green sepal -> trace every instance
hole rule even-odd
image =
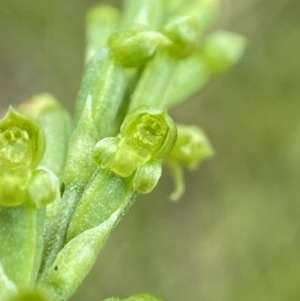
[[[10,295],[12,296],[5,301],[50,301],[47,296],[45,296],[44,292],[39,289],[35,288],[33,289],[23,289],[17,293]]]
[[[218,31],[209,35],[204,42],[202,49],[201,54],[208,67],[211,72],[216,73],[224,72],[226,70],[236,63],[239,60],[243,53],[246,45],[246,39],[242,36],[238,34],[233,33],[224,31]]]
[[[108,5],[101,4],[93,7],[88,10],[86,17],[86,46],[87,44],[86,53],[86,62],[88,62],[97,52],[100,48],[106,45],[108,39],[112,32],[117,28],[120,18],[120,12],[115,7]]]
[[[103,139],[98,142],[93,150],[92,155],[94,160],[101,168],[110,170],[122,177],[128,177],[135,171],[137,167],[147,162],[151,158],[150,154],[146,151],[137,147],[133,140],[133,139],[127,137],[123,138],[112,137],[108,137]]]
[[[61,179],[66,160],[70,135],[72,126],[71,119],[69,112],[60,104],[56,98],[49,94],[44,93],[42,94],[35,95],[18,107],[19,111],[32,118],[38,122],[44,133],[46,144],[45,152],[41,161],[40,164],[53,172]]]
[[[156,186],[161,176],[162,170],[162,168],[161,163],[155,160],[151,160],[145,164],[138,167],[135,173],[133,180],[133,186],[134,190],[140,193],[145,194],[150,193]]]
[[[60,193],[59,190],[59,182],[57,177],[50,171],[44,168],[39,168],[34,171],[28,187],[28,193],[30,197],[32,202],[34,203],[37,208],[40,208],[47,205],[52,202],[58,198]]]
[[[158,31],[153,31],[148,27],[144,25],[135,23],[129,28],[119,30],[112,34],[108,40],[108,44],[116,59],[119,62],[126,67],[138,67],[145,64],[153,57],[156,52],[158,47],[163,45],[167,45],[171,42]]]
[[[7,114],[5,116],[0,122],[0,160],[1,168],[4,169],[14,171],[21,168],[27,168],[33,170],[37,167],[41,160],[44,153],[45,145],[43,133],[38,125],[34,121],[27,117],[20,114],[10,107]]]
[[[19,287],[25,287],[32,286],[35,282],[40,264],[43,246],[43,233],[45,213],[45,208],[37,209],[34,204],[33,205],[29,199],[25,203],[17,207],[0,207],[0,256],[3,267],[8,277]]]

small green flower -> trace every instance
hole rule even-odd
[[[161,110],[148,106],[141,106],[141,107],[133,111],[127,115],[120,129],[120,133],[122,137],[130,137],[135,143],[138,148],[143,149],[149,152],[153,158],[162,158],[168,154],[172,149],[177,138],[177,131],[176,126],[165,110]]]
[[[44,136],[39,126],[32,120],[18,113],[11,107],[7,114],[0,122],[0,206],[17,206],[29,200],[39,207],[43,206],[51,202],[57,197],[59,185],[55,175],[46,169],[36,169],[42,159],[45,148]]]
[[[169,161],[173,161],[181,165],[190,169],[194,169],[206,158],[212,156],[214,152],[211,146],[207,137],[202,129],[196,126],[178,125],[177,123],[178,133],[178,138],[172,151],[168,154],[167,159]]]
[[[38,125],[30,119],[18,113],[11,107],[6,115],[0,122],[0,167],[6,170],[15,171],[23,168],[33,170],[37,167],[41,160],[44,152],[45,146],[43,134]]]
[[[101,168],[108,169],[123,177],[129,177],[135,172],[133,180],[133,185],[136,191],[143,193],[148,193],[155,187],[161,174],[161,164],[158,160],[163,158],[170,152],[174,145],[177,137],[177,132],[175,124],[165,111],[160,110],[147,106],[142,106],[127,115],[120,129],[120,134],[116,137],[111,137],[105,138],[99,141],[94,148],[92,156],[94,160]]]
[[[177,125],[178,131],[178,138],[173,149],[167,156],[166,161],[172,172],[174,179],[176,188],[170,197],[174,201],[178,201],[184,192],[185,187],[183,171],[183,167],[193,170],[205,159],[212,156],[214,153],[213,149],[210,143],[203,130],[196,126]]]

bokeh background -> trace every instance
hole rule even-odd
[[[196,96],[170,112],[177,122],[197,124],[206,130],[216,151],[216,156],[202,165],[196,172],[186,172],[187,192],[178,204],[171,203],[167,197],[174,187],[167,169],[158,187],[151,195],[141,197],[113,234],[99,257],[95,266],[71,301],[98,301],[111,296],[124,296],[142,292],[152,292],[170,301],[293,301],[300,300],[300,196],[300,21],[300,9],[299,0],[222,0],[222,16],[217,27],[237,32],[246,36],[248,40],[247,50],[241,62],[224,75],[216,77]],[[17,105],[33,94],[47,91],[53,93],[71,110],[79,86],[84,64],[84,16],[88,7],[99,2],[92,0],[0,0],[0,102],[3,109],[9,104]],[[106,1],[118,5],[119,1]]]

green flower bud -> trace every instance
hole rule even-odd
[[[45,145],[43,135],[38,125],[30,119],[18,113],[11,107],[6,115],[0,122],[0,166],[2,169],[14,171],[21,168],[28,168],[33,170],[37,167],[41,160],[44,152]]]
[[[127,29],[122,29],[118,31],[111,35],[108,41],[108,44],[116,59],[119,62],[126,67],[138,67],[147,63],[154,55],[156,51],[160,45],[166,45],[170,43],[167,38],[157,31],[150,30],[147,26],[140,24],[134,24],[133,26]]]
[[[39,168],[34,171],[28,187],[28,192],[33,202],[36,206],[38,208],[45,206],[53,201],[58,198],[59,194],[59,183],[58,179],[55,174],[44,168]]]
[[[162,30],[162,31],[173,43],[167,45],[166,49],[172,57],[179,59],[183,59],[192,54],[199,42],[200,35],[212,21],[217,13],[217,0],[197,0],[195,1],[186,1],[186,3],[181,3],[177,9],[178,12],[166,22]]]
[[[201,54],[211,72],[215,72],[217,73],[222,72],[226,70],[237,62],[240,58],[244,51],[246,41],[244,37],[240,35],[234,33],[223,31],[219,31],[209,35],[204,43]]]
[[[170,55],[178,59],[183,59],[189,56],[193,52],[195,48],[198,43],[200,27],[199,29],[199,23],[195,17],[191,16],[179,16],[172,19],[163,27],[162,31],[173,43],[168,44],[166,48]]]

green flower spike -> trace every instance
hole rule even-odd
[[[177,125],[178,131],[178,138],[173,149],[166,157],[166,161],[172,171],[175,181],[176,185],[176,189],[172,195],[170,196],[171,200],[176,201],[181,197],[184,192],[185,188],[182,167],[185,167],[191,170],[195,170],[200,163],[205,159],[212,156],[214,152],[204,132],[199,127],[195,126]]]
[[[136,171],[133,181],[133,185],[139,193],[149,193],[155,186],[161,174],[161,165],[157,160],[162,158],[171,151],[176,140],[177,134],[176,127],[172,120],[165,111],[158,110],[148,106],[143,106],[127,115],[121,127],[119,136],[112,138],[106,138],[97,143],[93,151],[92,157],[99,166],[105,169],[109,169],[122,177],[128,177]]]
[[[144,106],[127,115],[121,127],[120,134],[116,137],[103,138],[95,147],[91,156],[100,167],[95,172],[86,187],[73,213],[68,227],[65,244],[54,259],[45,271],[39,278],[40,283],[55,300],[66,301],[74,292],[92,266],[99,252],[102,248],[111,232],[133,204],[138,193],[148,193],[154,188],[161,174],[161,160],[173,147],[176,141],[177,131],[175,124],[165,111],[158,110],[151,107]]]
[[[45,149],[44,137],[38,125],[30,119],[18,113],[11,107],[10,107],[8,112],[4,118],[0,122],[0,168],[5,170],[12,171],[12,172],[23,168],[33,170],[37,167],[41,160]]]

